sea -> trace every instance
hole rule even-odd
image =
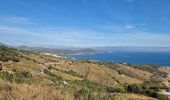
[[[170,52],[111,52],[109,53],[102,53],[86,54],[81,54],[69,55],[65,55],[65,57],[69,58],[73,58],[78,60],[81,59],[89,59],[98,61],[107,62],[118,62],[122,63],[137,64],[152,64],[160,66],[170,66]]]

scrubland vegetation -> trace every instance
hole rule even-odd
[[[69,59],[53,57],[31,52],[18,50],[1,46],[0,49],[0,99],[15,100],[31,99],[36,100],[98,100],[154,100],[158,99],[163,100],[168,100],[168,97],[160,93],[160,90],[163,89],[169,90],[168,85],[164,83],[168,80],[164,77],[166,77],[166,73],[160,71],[152,66],[148,66],[142,68],[136,65],[127,65],[119,63],[107,63],[97,62],[89,60],[81,60],[77,61]],[[159,74],[155,73],[159,72]]]

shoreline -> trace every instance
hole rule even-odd
[[[62,56],[65,55],[84,55],[88,54],[92,55],[90,54],[95,54],[108,53],[113,53],[111,52],[96,52],[92,53],[81,53],[69,54],[58,54]]]

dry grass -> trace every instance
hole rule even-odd
[[[82,78],[70,75],[71,74],[67,74],[60,71],[56,71],[54,70],[51,72],[58,76],[62,76],[63,78],[64,79],[73,81],[76,80],[82,80]]]
[[[2,63],[3,65],[4,67],[5,65],[4,69],[9,70],[16,69],[17,70],[21,70],[34,71],[35,70],[44,67],[42,65],[35,63],[32,61],[24,59],[20,59],[22,60],[19,62],[11,62],[13,61]]]
[[[115,100],[159,100],[157,99],[148,97],[141,95],[134,94],[128,93],[124,93],[122,94],[118,94],[115,96]]]
[[[128,76],[123,75],[119,75],[118,72],[102,65],[90,63],[80,62],[76,61],[78,62],[75,62],[70,64],[69,62],[65,63],[66,65],[63,64],[63,61],[61,64],[57,64],[55,67],[58,69],[66,71],[71,70],[72,70],[84,76],[87,76],[87,80],[88,79],[92,81],[96,81],[95,82],[109,85],[114,86],[118,85],[117,84],[117,82],[112,78],[114,78],[121,83],[126,83],[130,84],[137,83],[141,83],[143,82],[139,80]]]
[[[122,74],[121,76],[117,71],[116,71],[104,66],[105,65],[98,65],[100,69],[100,70],[104,70],[105,71],[105,75],[106,73],[107,75],[112,77],[113,78],[117,81],[124,84],[132,84],[137,83],[141,83],[143,82],[139,80],[128,76]]]
[[[150,79],[150,78],[153,74],[148,72],[137,69],[135,69],[126,65],[122,64],[120,64],[116,63],[115,66],[116,67],[120,70],[127,74],[127,75],[132,77],[135,78],[139,79],[140,80],[146,80]]]
[[[53,88],[55,87],[49,87],[41,85],[36,85],[20,84],[10,83],[2,81],[0,81],[0,100],[87,100],[88,98],[88,96],[84,95],[84,96],[82,95],[77,98],[74,97],[74,92],[71,90],[70,92],[68,89],[64,91],[64,90]],[[91,98],[97,98],[94,100],[158,100],[152,98],[140,95],[133,94],[127,93],[122,94],[118,93],[111,94],[103,93],[99,93],[95,92],[91,94]]]
[[[74,100],[74,98],[72,94],[70,93],[68,93],[64,91],[53,88],[49,88],[49,87],[47,88],[46,86],[36,85],[20,84],[13,84],[5,82],[1,82],[0,85],[0,99],[3,100]]]

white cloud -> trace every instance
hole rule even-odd
[[[133,29],[137,26],[133,25],[128,25],[124,27],[127,29]]]
[[[11,16],[13,17],[0,17],[0,21],[5,22],[7,24],[37,24],[33,22],[28,18],[24,17],[17,17]]]
[[[145,26],[147,24],[129,24],[124,27],[127,29],[135,29],[136,28]]]
[[[0,39],[7,38],[13,38],[18,41],[23,41],[31,42],[36,44],[37,43],[45,44],[45,43],[61,45],[65,45],[82,46],[104,46],[108,45],[112,46],[116,45],[119,46],[150,46],[170,46],[168,43],[170,42],[170,35],[166,34],[156,33],[136,32],[128,33],[106,33],[98,32],[90,30],[81,30],[77,29],[67,28],[60,30],[53,28],[49,28],[48,30],[44,30],[32,31],[31,30],[17,27],[1,26],[0,27]],[[46,28],[41,28],[44,29]]]
[[[30,34],[31,36],[32,32],[31,31],[21,28],[16,27],[4,26],[1,25],[0,28],[0,34],[10,34],[21,35],[25,35]]]

